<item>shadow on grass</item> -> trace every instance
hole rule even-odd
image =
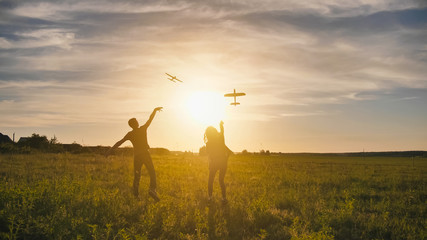
[[[209,209],[208,214],[208,233],[209,239],[240,239],[249,234],[249,233],[246,229],[251,223],[248,218],[246,210],[237,207],[233,207],[232,203],[224,204],[216,202],[211,202],[208,206]]]

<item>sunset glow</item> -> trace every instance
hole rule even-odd
[[[225,110],[226,104],[222,95],[223,94],[212,92],[195,92],[189,96],[187,100],[187,109],[193,119],[206,126],[211,125],[216,125],[222,120],[224,120],[225,116]]]

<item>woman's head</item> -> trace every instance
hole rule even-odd
[[[205,130],[204,139],[205,144],[206,142],[214,140],[218,138],[219,137],[219,133],[216,128],[215,128],[211,126],[210,126]]]

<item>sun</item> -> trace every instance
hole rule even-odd
[[[193,92],[189,97],[187,101],[187,108],[189,112],[193,119],[204,125],[215,125],[225,118],[225,111],[226,103],[222,94],[217,93],[213,92]]]

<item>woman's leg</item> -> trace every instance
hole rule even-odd
[[[210,199],[212,197],[213,189],[213,184],[216,172],[216,170],[210,169],[209,171],[208,188],[208,195]]]
[[[226,200],[226,186],[224,180],[227,168],[226,165],[224,168],[220,169],[219,174],[219,183],[221,188],[222,196],[223,200]]]

